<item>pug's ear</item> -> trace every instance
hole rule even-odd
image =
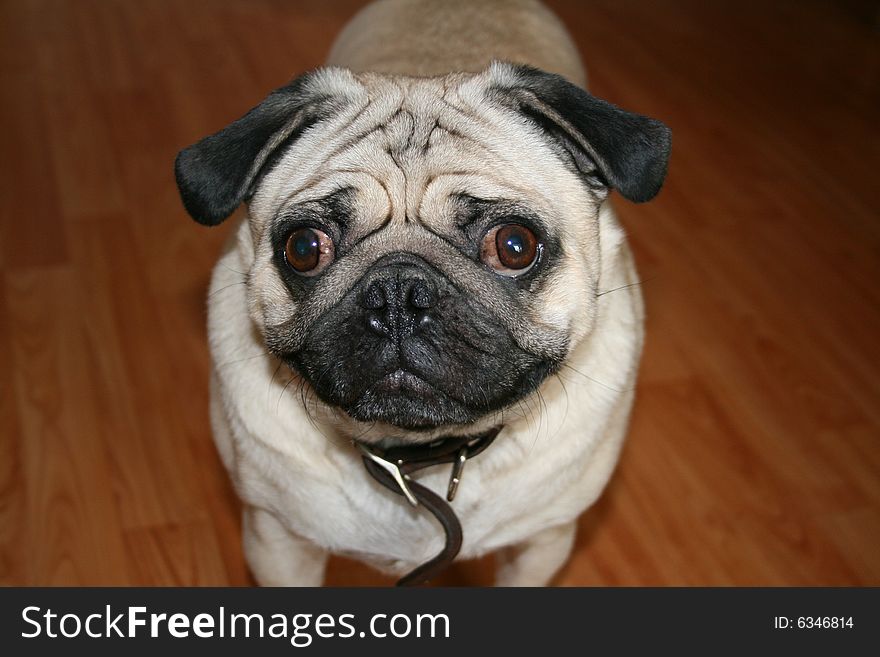
[[[598,181],[617,190],[627,199],[636,202],[648,201],[658,193],[665,178],[671,143],[671,130],[660,121],[626,111],[593,96],[560,76],[526,66],[495,61],[487,72],[493,82],[490,87],[500,100],[528,117],[569,153],[580,172],[592,183]]]
[[[199,223],[210,226],[219,224],[236,210],[239,204],[251,196],[258,182],[288,145],[297,139],[310,127],[340,110],[362,88],[348,70],[327,68],[309,73],[274,91],[261,103],[222,130],[181,151],[175,160],[175,176],[183,203],[189,214]]]

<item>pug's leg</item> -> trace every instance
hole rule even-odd
[[[243,516],[243,544],[246,560],[257,582],[262,586],[320,586],[323,582],[325,568],[328,555],[325,551],[311,543],[289,532],[275,517],[265,510],[254,507],[246,507]]]
[[[573,521],[566,524],[555,526],[542,531],[523,542],[500,551],[497,556],[496,586],[546,586],[570,555],[576,532],[576,523]]]

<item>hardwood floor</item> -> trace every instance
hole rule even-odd
[[[551,1],[575,35],[588,66],[593,94],[669,123],[675,136],[669,179],[657,201],[640,207],[614,200],[635,248],[648,308],[648,336],[631,432],[619,469],[599,504],[582,517],[575,555],[556,580],[563,585],[880,585],[880,220],[877,197],[880,163],[880,56],[877,7],[869,2],[673,0]],[[297,72],[320,65],[336,32],[361,3],[352,1],[233,0],[46,0],[0,3],[0,171],[0,585],[244,585],[252,583],[241,556],[238,505],[211,441],[207,413],[207,360],[204,301],[209,272],[229,227],[203,229],[188,219],[179,201],[170,166],[178,149],[227,124]],[[348,560],[331,561],[329,584],[389,584],[390,580]],[[455,566],[439,584],[490,584],[490,559]]]

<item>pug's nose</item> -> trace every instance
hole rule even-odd
[[[365,317],[368,328],[376,334],[399,341],[413,334],[429,320],[428,311],[437,303],[437,289],[433,283],[417,274],[408,272],[407,269],[388,272],[388,275],[377,278],[368,285],[363,295],[362,304],[366,311]]]

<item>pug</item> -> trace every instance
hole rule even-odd
[[[234,123],[180,152],[174,169],[184,207],[197,222],[218,225],[245,202],[247,211],[222,253],[210,283],[208,329],[212,360],[210,413],[216,445],[243,504],[243,549],[255,579],[262,585],[321,585],[329,553],[353,556],[411,583],[423,583],[451,561],[496,552],[498,585],[546,585],[572,550],[577,517],[599,497],[616,463],[627,426],[643,335],[643,308],[631,252],[608,199],[613,189],[633,203],[655,197],[666,175],[671,133],[661,122],[624,110],[588,94],[576,47],[558,19],[537,1],[382,0],[364,8],[341,33],[326,65],[279,88]]]

